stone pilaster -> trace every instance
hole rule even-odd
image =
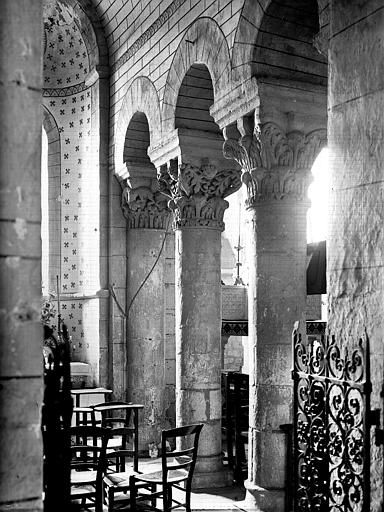
[[[140,450],[148,450],[148,443],[160,441],[161,430],[166,427],[164,417],[165,375],[164,354],[165,332],[165,241],[169,212],[167,208],[167,200],[158,190],[156,179],[128,179],[122,194],[122,207],[128,224],[127,237],[127,391],[127,400],[146,405],[140,414],[140,429],[139,446]]]
[[[251,217],[249,239],[250,246],[249,319],[249,371],[250,375],[249,420],[249,450],[247,490],[247,500],[249,509],[278,512],[284,510],[285,455],[286,451],[284,435],[279,428],[281,424],[290,422],[292,413],[291,352],[291,333],[295,320],[305,320],[306,298],[306,215],[308,205],[307,192],[312,164],[325,141],[325,130],[317,130],[307,134],[297,131],[286,133],[277,125],[271,122],[254,126],[250,117],[239,121],[235,130],[231,127],[225,130],[224,155],[237,161],[242,167],[242,181],[246,184],[248,197],[246,203]]]
[[[370,353],[370,372],[372,384],[371,409],[381,408],[381,428],[383,428],[383,399],[384,347],[383,341],[384,323],[384,168],[384,119],[382,114],[384,106],[383,78],[384,74],[383,43],[384,11],[371,2],[353,2],[333,2],[329,3],[330,15],[328,109],[330,168],[329,235],[327,241],[328,331],[345,344],[354,344],[365,332],[369,339]],[[372,435],[370,441],[370,510],[379,511],[383,509],[383,476],[384,452],[382,446],[377,446],[377,436]]]
[[[169,195],[169,206],[174,212],[175,243],[176,291],[176,421],[178,426],[193,423],[205,423],[200,440],[199,455],[194,478],[194,487],[224,486],[228,482],[228,475],[223,471],[221,451],[221,285],[220,272],[221,232],[224,228],[223,219],[224,212],[228,205],[224,198],[240,187],[240,172],[232,170],[221,170],[205,161],[201,165],[183,164],[179,165],[171,161],[171,165],[160,167],[159,176],[160,188]]]

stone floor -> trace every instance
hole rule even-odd
[[[241,486],[230,487],[215,489],[210,489],[200,490],[192,492],[191,501],[191,508],[195,511],[213,511],[217,512],[222,511],[237,511],[242,510],[241,503],[245,495],[245,489]]]
[[[193,491],[191,498],[191,507],[193,511],[200,512],[198,511],[207,512],[211,511],[218,512],[230,512],[228,511],[240,512],[245,509],[242,508],[242,501],[245,495],[245,489],[241,486],[235,486],[231,487],[214,489],[204,489]],[[186,509],[179,507],[178,511],[182,512]],[[129,511],[129,507],[120,510]],[[107,512],[107,507],[104,507],[104,512]],[[162,504],[158,503],[160,509]],[[92,509],[83,509],[87,511]]]

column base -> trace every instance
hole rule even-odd
[[[192,484],[192,489],[199,489],[218,488],[230,486],[233,484],[233,475],[232,471],[228,468],[223,466],[221,469],[215,471],[203,472],[194,472]]]
[[[284,489],[269,489],[263,488],[252,483],[248,480],[243,483],[246,489],[246,495],[244,500],[236,503],[236,507],[246,512],[284,512],[285,498],[285,493]]]

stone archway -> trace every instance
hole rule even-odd
[[[136,112],[141,112],[145,115],[148,122],[149,136],[152,145],[161,140],[161,118],[159,102],[157,92],[152,82],[146,77],[136,77],[130,84],[124,97],[122,105],[119,112],[116,128],[116,134],[114,135],[113,156],[114,172],[118,179],[122,180],[127,178],[127,170],[124,158],[124,148],[126,140],[126,133],[129,123]]]
[[[254,46],[258,37],[260,37],[260,31],[261,25],[265,20],[265,16],[274,0],[260,0],[256,2],[253,0],[245,0],[242,10],[234,39],[234,43],[231,56],[231,62],[236,75],[236,79],[245,81],[250,79],[253,74],[253,64]],[[329,28],[329,3],[324,0],[313,0],[318,12],[318,30],[315,36],[314,44],[323,55],[326,55],[327,43],[326,41]],[[299,10],[306,7],[307,2],[291,2],[284,1],[279,4],[278,9],[279,10],[278,17],[283,18],[286,10],[292,8]],[[277,18],[276,20],[278,24],[283,25]]]
[[[43,106],[43,127],[48,139],[47,157],[48,177],[47,191],[48,197],[48,226],[47,233],[48,243],[47,245],[48,253],[47,257],[48,261],[48,267],[47,272],[48,276],[47,283],[48,288],[46,292],[56,290],[56,275],[60,275],[61,256],[60,245],[60,241],[57,235],[60,231],[60,205],[59,201],[61,184],[61,161],[60,157],[61,151],[60,133],[56,122],[53,116],[46,106]]]
[[[193,64],[204,64],[207,68],[211,77],[214,97],[215,102],[229,90],[231,81],[232,71],[227,41],[219,26],[211,18],[198,18],[187,31],[179,45],[172,62],[167,78],[162,101],[162,122],[164,134],[170,133],[174,128],[175,113],[179,91],[184,77]],[[215,41],[214,47],[211,41]]]
[[[147,153],[148,144],[154,140],[159,140],[161,136],[161,121],[159,103],[156,89],[150,80],[146,77],[137,77],[129,85],[121,105],[114,135],[112,151],[113,151],[112,164],[114,171],[112,179],[110,241],[114,251],[110,255],[110,280],[113,285],[119,304],[115,300],[111,300],[111,359],[113,363],[110,369],[110,377],[117,398],[125,398],[127,391],[127,377],[126,373],[127,359],[126,345],[127,341],[126,324],[127,292],[127,276],[126,278],[128,228],[131,221],[129,209],[126,199],[134,195],[129,196],[127,180],[130,176],[129,169],[137,173],[141,167],[149,182],[156,179],[156,170],[152,165]],[[135,145],[134,138],[137,133],[141,141],[139,145]],[[138,183],[133,183],[133,188],[137,187]],[[132,221],[133,227],[136,222]]]
[[[207,31],[215,29],[215,24],[200,18],[188,31],[176,54],[167,82],[169,103],[163,103],[164,129],[168,135],[168,146],[151,148],[150,153],[158,168],[160,188],[171,198],[169,205],[174,214],[175,243],[176,333],[176,424],[203,423],[204,427],[200,440],[199,457],[194,478],[194,486],[199,487],[226,485],[229,477],[222,464],[221,438],[221,233],[224,228],[223,216],[228,203],[224,198],[240,187],[240,175],[236,165],[225,161],[222,154],[223,138],[220,129],[210,114],[214,99],[223,93],[225,79],[211,73],[220,59],[224,69],[229,66],[227,46],[218,46],[216,53],[205,45],[205,36],[200,32],[204,26]],[[193,55],[184,52],[189,36],[194,43]],[[175,75],[175,65],[180,65],[185,74]],[[182,60],[183,54],[189,65]]]
[[[61,180],[56,195],[58,202],[49,204],[56,210],[57,226],[55,236],[59,261],[55,268],[55,275],[50,276],[51,283],[58,275],[63,303],[62,313],[72,338],[72,360],[89,364],[90,384],[106,384],[107,352],[107,289],[108,272],[105,243],[107,236],[108,195],[104,192],[107,184],[108,132],[108,112],[100,106],[108,103],[109,91],[106,44],[95,15],[90,8],[91,21],[77,0],[46,0],[44,6],[43,105],[48,109],[58,127],[60,146],[58,155],[61,171]],[[49,291],[57,291],[55,286]]]

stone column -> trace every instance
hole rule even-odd
[[[249,289],[249,363],[250,386],[249,407],[249,450],[247,490],[247,501],[250,509],[275,512],[284,511],[285,451],[285,436],[278,426],[292,421],[291,334],[295,320],[305,321],[306,299],[306,216],[308,204],[307,192],[312,164],[325,140],[325,129],[306,134],[299,132],[285,133],[275,124],[271,122],[255,127],[248,120],[240,120],[236,131],[241,140],[234,140],[230,129],[225,131],[224,155],[228,158],[235,158],[243,167],[242,179],[247,188],[247,208],[250,214],[249,251],[250,270]]]
[[[154,442],[159,443],[161,430],[164,426],[165,364],[164,344],[165,340],[164,326],[165,318],[165,242],[167,222],[170,217],[166,198],[156,190],[157,184],[156,179],[145,178],[140,180],[128,178],[126,187],[123,191],[123,207],[125,216],[128,222],[127,241],[127,304],[126,308],[127,318],[127,400],[145,405],[140,414],[140,431],[139,446],[140,450],[148,450],[148,443]]]
[[[223,219],[224,211],[229,205],[223,198],[240,187],[240,172],[230,170],[220,171],[214,166],[207,163],[197,166],[187,163],[175,168],[164,166],[160,169],[159,179],[161,186],[170,193],[172,199],[169,204],[174,213],[174,226],[176,233],[175,247],[176,289],[176,422],[178,426],[194,423],[205,423],[200,440],[199,455],[194,478],[194,487],[222,486],[227,483],[222,464],[221,447],[221,270],[220,256],[221,248],[221,232],[224,228]]]
[[[5,0],[1,5],[0,28],[0,71],[1,75],[0,98],[0,192],[1,231],[0,246],[0,421],[1,436],[0,445],[0,510],[14,510],[37,511],[42,510],[42,458],[41,409],[43,394],[42,364],[41,283],[40,195],[42,111],[41,105],[42,11],[41,1],[31,2],[27,0]]]

